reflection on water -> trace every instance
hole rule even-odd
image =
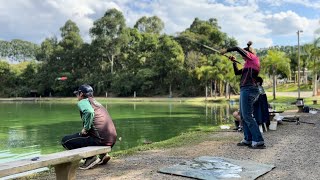
[[[27,146],[25,147],[21,147],[16,153],[14,148],[9,150],[1,150],[0,153],[0,162],[2,163],[11,161],[21,159],[26,159],[31,158],[38,157],[42,154],[41,153],[39,146],[33,146],[27,147]]]
[[[124,150],[138,145],[161,141],[174,137],[190,129],[205,126],[216,126],[227,123],[233,122],[230,115],[237,106],[232,104],[223,106],[215,104],[204,104],[201,106],[193,106],[180,103],[107,103],[105,105],[114,121],[117,131],[119,140],[118,140],[112,151]],[[0,116],[1,120],[0,129],[0,163],[22,158],[28,158],[55,152],[63,151],[60,141],[64,135],[80,132],[82,124],[76,104],[46,103],[29,102],[25,103],[0,103]]]

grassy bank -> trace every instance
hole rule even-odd
[[[293,83],[289,83],[291,84],[278,84],[276,88],[278,92],[297,92],[298,90],[298,85]],[[300,90],[303,91],[312,91],[312,85],[308,84],[301,84],[300,86]],[[265,88],[265,91],[272,92],[273,88],[272,86],[270,87]]]
[[[185,146],[189,144],[197,144],[201,142],[203,142],[207,140],[213,140],[209,135],[213,133],[217,133],[221,131],[220,127],[214,126],[216,127],[207,127],[203,126],[205,127],[199,127],[193,128],[186,132],[182,133],[178,136],[162,141],[149,144],[142,145],[125,150],[109,153],[114,157],[119,157],[133,154],[140,151],[143,151],[155,149],[170,148],[175,148]],[[214,140],[219,141],[223,140],[224,139],[218,138],[214,139]]]
[[[240,140],[238,138],[234,136],[228,137],[217,137],[209,136],[214,133],[218,133],[220,130],[221,132],[220,127],[206,127],[202,126],[204,127],[198,127],[190,129],[186,132],[180,134],[180,135],[164,141],[156,142],[149,144],[142,145],[129,149],[115,152],[111,152],[110,155],[114,158],[119,158],[132,155],[138,152],[143,152],[143,151],[160,149],[169,148],[176,148],[190,145],[191,144],[196,145],[202,142],[207,141],[228,141],[232,140],[236,142],[236,141]],[[44,179],[49,176],[55,176],[54,169],[52,166],[48,171],[40,172],[35,174],[29,175],[26,178],[29,179]]]

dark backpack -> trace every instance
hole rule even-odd
[[[304,106],[303,109],[304,114],[305,113],[309,113],[310,109],[309,106]]]

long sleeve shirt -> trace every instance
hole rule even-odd
[[[87,99],[83,99],[79,101],[78,104],[77,104],[80,111],[80,115],[83,123],[83,127],[87,132],[93,127],[94,115],[94,110],[91,105],[89,100]]]
[[[235,47],[227,49],[227,52],[236,51],[242,56],[245,61],[244,68],[239,70],[236,64],[234,62],[233,65],[235,75],[241,75],[240,87],[247,86],[252,86],[252,85],[256,86],[256,79],[259,73],[260,69],[260,61],[258,57],[252,53],[246,51],[238,47]]]

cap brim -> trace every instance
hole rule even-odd
[[[72,93],[74,94],[78,94],[79,90],[78,92],[77,90]]]

